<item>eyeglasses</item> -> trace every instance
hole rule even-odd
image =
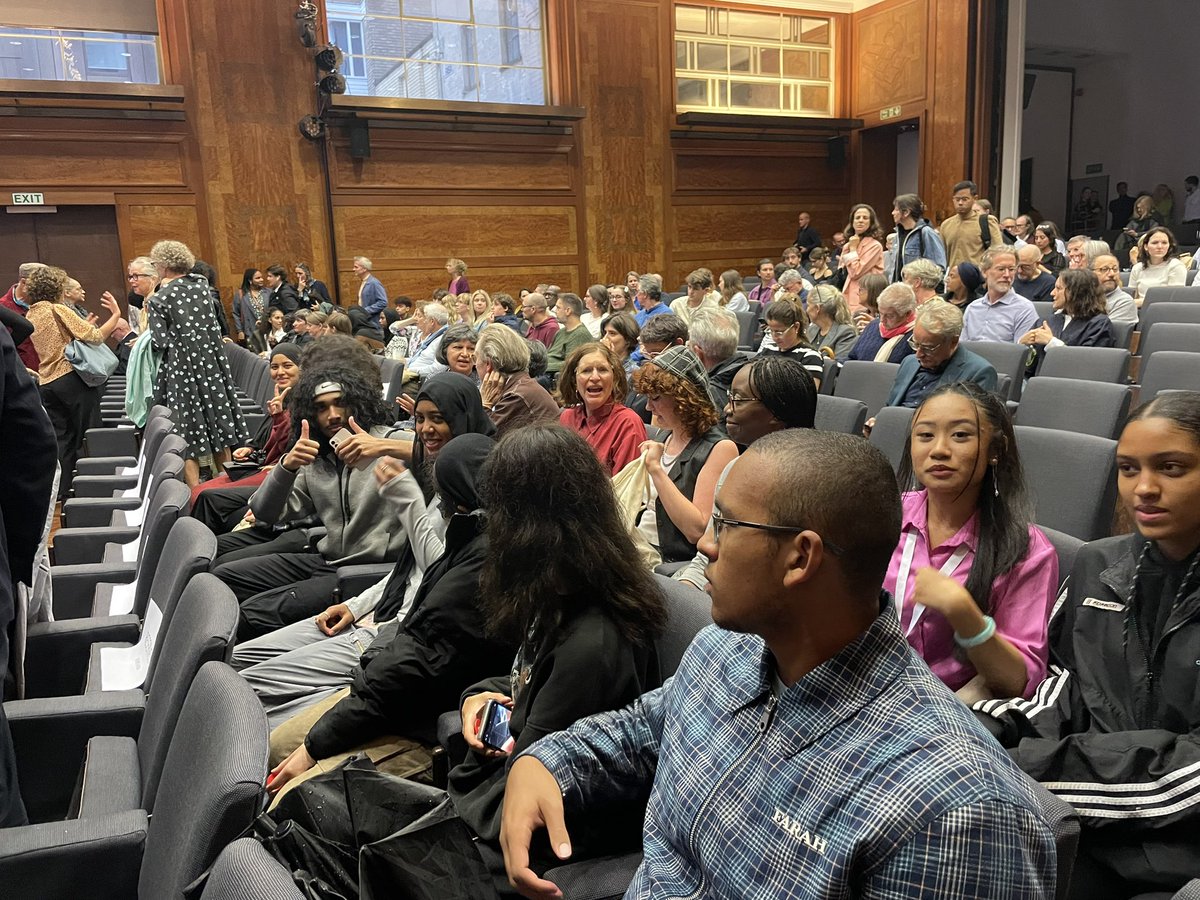
[[[744,397],[731,392],[728,394],[727,401],[729,406],[736,409],[738,404],[748,402],[761,402],[761,398],[749,396]]]
[[[1119,266],[1115,265],[1096,267],[1093,271],[1097,273],[1117,273],[1120,271]]]
[[[945,341],[940,341],[935,343],[929,344],[918,343],[913,337],[910,337],[907,342],[910,348],[917,352],[931,353],[935,352],[942,347]]]
[[[785,329],[769,328],[767,330],[770,335],[777,340],[785,335],[794,328],[798,327],[798,323],[794,323]]]
[[[809,529],[805,526],[790,526],[762,523],[757,523],[726,518],[714,512],[711,517],[714,536],[714,542],[719,543],[720,531],[726,527],[741,527],[777,533],[799,533]],[[837,545],[827,540],[822,538],[823,545],[834,555],[844,555],[845,551]]]
[[[128,275],[128,280],[133,281],[142,278],[151,278],[150,274],[142,273],[133,273]]]

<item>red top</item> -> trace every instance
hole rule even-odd
[[[559,330],[559,323],[555,316],[550,316],[540,324],[536,325],[531,323],[525,337],[532,340],[537,340],[542,343],[548,348],[552,343]]]
[[[26,368],[35,372],[39,371],[40,363],[38,354],[31,338],[27,338],[16,347],[19,357]],[[17,285],[13,285],[0,299],[0,304],[25,317],[29,306],[22,307],[15,299],[15,292]]]
[[[593,449],[610,475],[616,474],[626,465],[640,455],[640,446],[647,438],[644,422],[636,412],[625,406],[611,401],[589,416],[582,404],[562,410],[559,423],[580,433]]]

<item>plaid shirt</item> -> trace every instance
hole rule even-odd
[[[644,860],[625,897],[720,898],[1042,898],[1054,896],[1057,850],[1029,786],[1001,748],[909,649],[888,606],[863,636],[790,687],[777,693],[773,662],[761,638],[707,628],[694,640],[673,680],[621,711],[593,716],[529,748],[558,779],[569,811],[596,801],[633,798],[653,779],[644,832]]]

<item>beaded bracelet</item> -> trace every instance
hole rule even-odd
[[[954,639],[957,645],[965,649],[970,649],[981,645],[991,639],[996,634],[996,624],[993,618],[985,615],[983,618],[985,623],[983,628],[979,633],[972,637],[968,638],[963,638],[956,633]]]

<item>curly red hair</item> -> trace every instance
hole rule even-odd
[[[651,363],[647,363],[633,373],[632,380],[635,389],[642,395],[660,395],[671,399],[675,403],[676,413],[682,426],[693,436],[703,435],[718,423],[717,413],[710,398],[702,395],[695,385]]]

